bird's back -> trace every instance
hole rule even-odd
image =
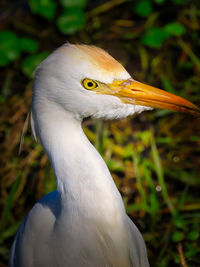
[[[56,218],[59,212],[59,198],[58,193],[59,192],[55,191],[50,193],[45,196],[38,202],[34,206],[22,223],[17,233],[11,249],[9,261],[9,267],[27,267],[46,266],[36,262],[38,257],[39,257],[42,262],[50,258],[50,255],[46,255],[47,248],[49,245],[49,238],[51,234]]]

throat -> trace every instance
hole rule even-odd
[[[51,109],[45,112],[38,119],[36,116],[36,125],[41,142],[51,161],[57,180],[57,188],[61,201],[61,205],[63,209],[78,209],[87,216],[94,216],[91,214],[105,214],[105,209],[111,214],[124,210],[123,202],[105,163],[99,154],[86,137],[81,126],[81,120],[77,119],[73,114],[64,110],[57,109],[55,113],[55,107],[53,115],[49,113]]]

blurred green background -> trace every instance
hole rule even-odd
[[[36,66],[53,50],[65,42],[92,44],[104,48],[123,64],[135,79],[161,88],[184,97],[200,106],[200,1],[180,0],[112,0],[108,1],[76,0],[34,0],[12,1],[0,0],[0,82],[1,86],[0,97],[0,151],[1,155],[0,206],[0,267],[6,267],[10,247],[19,224],[37,200],[56,187],[53,171],[48,160],[39,143],[34,142],[30,130],[26,133],[21,155],[18,155],[20,138],[26,116],[30,108],[32,89],[32,73]],[[84,122],[85,133],[100,152],[106,162],[123,197],[128,213],[142,232],[146,243],[151,266],[162,267],[171,266],[200,267],[200,118],[161,110],[141,113],[138,117],[115,122],[105,122],[88,119]]]

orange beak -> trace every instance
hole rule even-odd
[[[132,79],[129,79],[124,81],[116,80],[111,84],[107,84],[107,88],[102,89],[101,93],[113,95],[119,97],[121,101],[128,104],[132,104],[145,106],[155,108],[160,108],[169,110],[176,111],[184,112],[196,115],[200,115],[200,109],[196,106],[190,102],[185,99],[163,90],[158,89],[148,85],[143,84]]]

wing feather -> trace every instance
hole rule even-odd
[[[135,267],[149,267],[149,264],[147,256],[146,246],[144,242],[143,238],[141,234],[135,225],[130,219],[127,215],[127,220],[129,231],[130,229],[130,233],[129,235],[131,244],[130,249],[130,257],[132,262],[132,266]]]

